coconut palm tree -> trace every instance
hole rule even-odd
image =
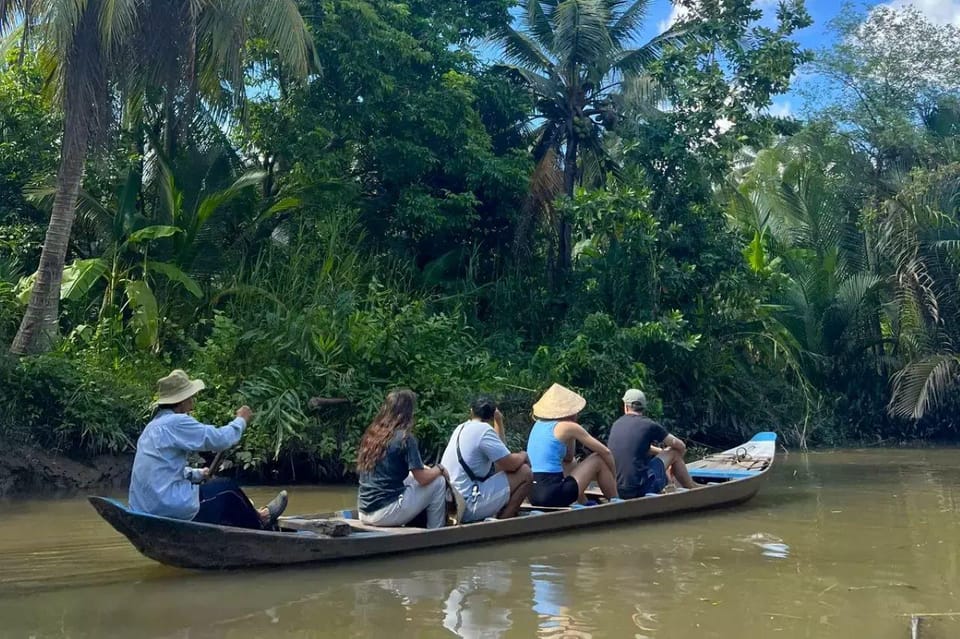
[[[604,147],[604,133],[615,125],[619,114],[618,101],[630,84],[642,79],[647,66],[658,58],[664,47],[685,36],[684,26],[674,27],[640,47],[632,46],[641,31],[651,0],[529,0],[521,11],[519,29],[507,24],[496,37],[506,62],[502,67],[512,73],[534,95],[536,110],[533,121],[537,123],[533,147],[536,169],[531,185],[559,186],[562,173],[562,193],[572,197],[575,187],[585,172],[582,160],[588,158],[599,176],[615,168]],[[571,257],[571,224],[561,216],[558,225],[558,266],[562,272],[569,269]]]
[[[888,409],[892,415],[918,420],[943,405],[955,390],[960,379],[960,298],[957,283],[960,279],[960,225],[957,221],[960,199],[960,172],[955,165],[947,165],[934,171],[913,173],[898,194],[884,203],[879,230],[879,251],[892,267],[893,299],[891,305],[891,324],[897,338],[896,355],[903,365],[892,379],[892,390]]]
[[[52,0],[34,0],[31,9],[37,17],[42,46],[57,63],[56,79],[64,114],[64,130],[56,194],[33,291],[11,351],[17,355],[48,350],[57,333],[60,284],[88,150],[114,120],[122,103],[125,119],[140,120],[150,104],[157,101],[165,132],[164,146],[169,155],[201,98],[219,104],[235,104],[243,101],[244,46],[248,38],[259,34],[274,45],[276,57],[289,77],[305,77],[315,60],[307,30],[293,0]],[[10,25],[9,15],[24,3],[10,0],[0,6],[0,26]]]

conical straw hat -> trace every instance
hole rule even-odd
[[[543,419],[557,419],[575,415],[585,408],[586,401],[582,396],[561,385],[554,383],[533,406],[533,412],[536,417]]]

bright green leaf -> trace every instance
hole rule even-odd
[[[143,228],[131,234],[126,242],[129,244],[135,244],[145,241],[169,237],[182,232],[184,230],[174,226],[160,225],[156,225]]]
[[[197,298],[202,298],[203,294],[201,288],[194,279],[173,264],[165,262],[161,262],[147,261],[146,266],[148,271],[160,273],[172,281],[181,285],[184,289]]]
[[[63,272],[60,295],[61,300],[78,300],[87,295],[97,280],[105,276],[109,270],[109,266],[102,258],[77,260],[65,267]]]
[[[141,280],[127,282],[126,293],[133,315],[131,321],[131,325],[134,331],[134,340],[137,347],[145,350],[153,347],[157,344],[159,335],[159,312],[156,298],[146,282]]]

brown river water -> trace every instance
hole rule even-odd
[[[387,559],[289,569],[204,573],[167,568],[146,559],[100,519],[82,497],[0,502],[0,637],[248,638],[253,637],[479,637],[738,639],[769,637],[795,638],[946,639],[960,636],[960,450],[849,450],[779,457],[770,481],[753,501],[730,509]],[[292,488],[290,512],[327,510],[351,506],[356,495],[352,489]],[[268,498],[271,490],[251,489],[254,499]],[[925,614],[913,628],[911,614]]]

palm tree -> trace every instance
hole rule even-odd
[[[58,85],[64,113],[64,130],[57,181],[57,189],[33,289],[27,309],[10,350],[17,355],[49,349],[56,332],[61,279],[83,174],[88,145],[105,129],[109,116],[109,94],[107,86],[111,61],[130,29],[121,14],[105,12],[102,0],[56,2],[51,0],[45,8],[43,19],[47,40],[46,44],[58,61]]]
[[[615,168],[604,147],[604,133],[617,123],[619,99],[631,83],[642,81],[646,67],[658,58],[665,46],[683,37],[684,27],[678,26],[635,49],[630,45],[638,37],[651,0],[529,0],[520,16],[520,29],[506,24],[496,38],[508,63],[501,66],[511,72],[534,95],[536,110],[533,121],[538,122],[533,149],[536,166],[532,186],[560,187],[561,181],[550,176],[562,174],[562,192],[571,198],[578,182],[584,175],[582,158],[589,158],[600,177]],[[558,222],[558,266],[562,273],[569,269],[571,257],[571,224],[561,216]],[[549,200],[559,193],[553,192],[541,200]]]
[[[21,30],[18,58],[18,64],[22,65],[26,52],[30,46],[32,32],[38,0],[0,0],[0,31],[9,29],[18,25]]]
[[[960,379],[960,294],[957,284],[960,279],[960,226],[957,222],[958,203],[960,199],[960,172],[955,165],[947,165],[936,170],[912,174],[897,195],[884,202],[881,214],[878,251],[892,266],[892,283],[891,324],[897,338],[896,355],[902,367],[893,377],[889,411],[892,415],[918,420],[937,409],[943,409]]]
[[[310,40],[294,0],[34,0],[31,8],[38,19],[43,45],[58,64],[56,78],[64,112],[64,133],[54,203],[33,291],[11,351],[16,354],[41,352],[51,347],[57,332],[60,284],[88,150],[114,120],[114,97],[123,104],[127,119],[139,119],[159,91],[165,150],[172,151],[174,138],[191,119],[199,97],[219,104],[243,102],[244,46],[248,38],[258,33],[274,44],[276,57],[290,77],[304,77],[315,62]],[[10,25],[9,14],[23,2],[7,2],[0,6],[0,28]]]
[[[745,252],[750,265],[757,273],[775,269],[781,273],[781,288],[774,319],[790,338],[785,342],[790,344],[807,380],[822,389],[830,386],[845,358],[859,357],[875,344],[874,324],[879,316],[883,278],[868,268],[864,241],[853,220],[854,209],[846,194],[847,184],[838,168],[851,158],[798,137],[758,153],[748,171],[735,171],[736,187],[731,190],[728,211],[731,223],[753,239]]]

